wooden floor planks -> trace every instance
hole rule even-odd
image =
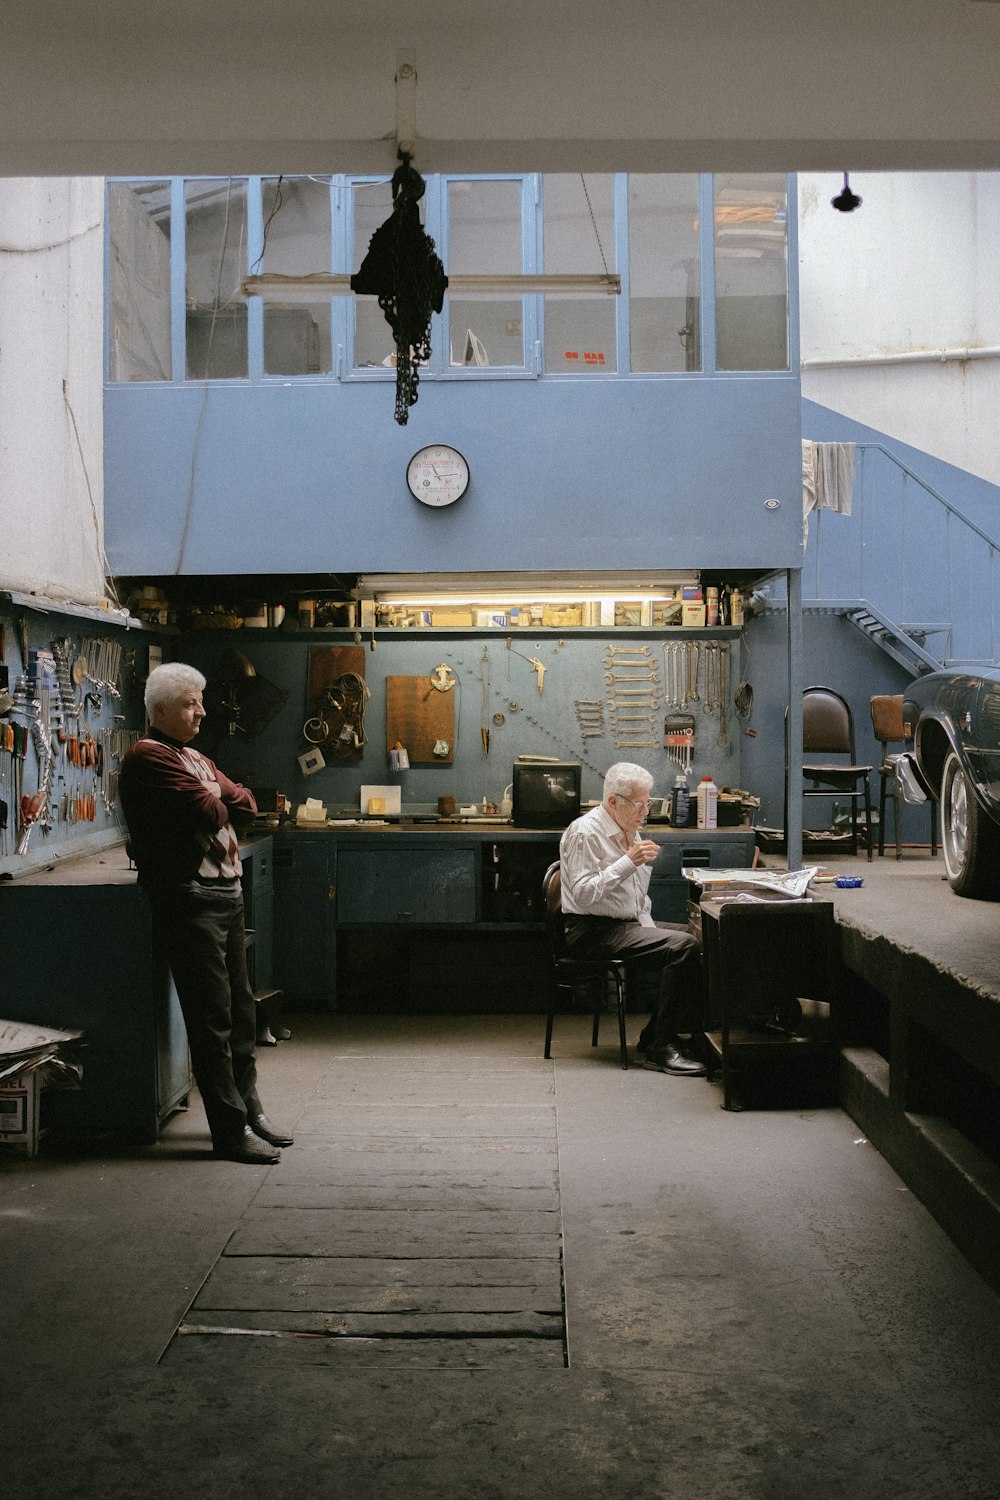
[[[170,1362],[233,1364],[396,1366],[401,1368],[562,1367],[565,1343],[555,1104],[551,1065],[529,1058],[411,1056],[399,1051],[385,1056],[335,1056],[297,1125],[295,1147],[286,1149],[227,1243],[165,1356]]]

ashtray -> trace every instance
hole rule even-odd
[[[863,886],[863,877],[842,875],[836,877],[834,884],[837,888],[846,889],[851,889]]]

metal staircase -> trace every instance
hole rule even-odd
[[[836,613],[846,618],[914,677],[942,667],[1000,665],[1000,628],[997,580],[1000,544],[881,444],[859,444],[852,515],[813,511],[803,567],[803,610],[807,613]]]

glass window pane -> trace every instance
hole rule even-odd
[[[351,299],[354,307],[355,330],[353,363],[356,367],[394,366],[395,350],[391,329],[375,296],[356,296]],[[391,181],[386,179],[379,182],[354,184],[352,188],[353,230],[353,255],[350,269],[356,273],[367,254],[373,234],[392,214]]]
[[[631,369],[638,372],[673,372],[696,371],[702,368],[700,341],[700,276],[698,178],[692,174],[643,174],[629,177],[629,249]]]
[[[614,180],[612,174],[552,174],[543,178],[544,271],[553,274],[598,274],[615,269]],[[583,297],[549,294],[544,297],[544,368],[548,373],[599,374],[616,370],[616,297],[602,293]]]
[[[262,184],[264,250],[259,267],[263,272],[290,275],[329,271],[331,267],[331,227],[329,179],[307,178],[267,179]],[[264,369],[267,374],[295,375],[331,372],[332,368],[331,307],[329,296],[308,304],[298,299],[286,303],[269,298],[264,301]]]
[[[448,186],[448,272],[455,275],[523,273],[521,180],[494,181],[451,181]],[[450,365],[524,367],[523,298],[500,294],[455,297],[449,292]]]
[[[787,216],[786,181],[782,174],[722,175],[715,177],[715,233],[717,368],[728,370],[780,370],[788,368],[788,329]]]
[[[138,184],[110,183],[108,190],[110,265],[109,342],[110,364],[109,373],[111,381],[171,380],[170,274],[170,183],[165,181]]]
[[[191,180],[185,182],[187,375],[191,379],[247,377],[247,309],[241,281],[246,272],[246,185],[243,179]]]

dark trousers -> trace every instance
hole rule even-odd
[[[256,1090],[256,1006],[247,971],[243,899],[240,885],[214,887],[192,882],[148,890],[157,931],[175,983],[187,1031],[193,1073],[200,1092],[214,1143],[231,1142],[242,1134],[249,1113],[260,1112],[261,1106]]]
[[[682,925],[661,923],[651,926],[606,917],[566,914],[565,931],[570,956],[576,958],[623,957],[639,969],[659,971],[659,998],[656,1008],[642,1032],[641,1043],[652,1050],[674,1039],[681,1033],[700,1029],[703,1015],[703,988],[700,945]]]

